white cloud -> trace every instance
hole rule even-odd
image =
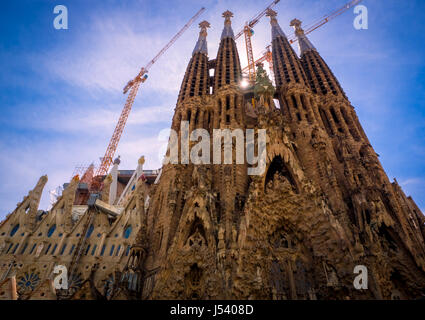
[[[418,184],[425,185],[425,180],[422,178],[418,177],[416,178],[410,178],[405,180],[401,182],[400,183],[401,186],[418,185]]]
[[[13,119],[13,124],[19,128],[45,130],[56,136],[47,141],[38,141],[34,138],[7,144],[1,144],[0,164],[5,171],[0,191],[1,205],[0,218],[7,208],[13,210],[14,204],[32,188],[43,173],[50,175],[41,207],[46,208],[48,204],[48,191],[69,180],[75,165],[82,162],[88,164],[102,155],[124,104],[125,98],[121,93],[123,87],[166,43],[191,15],[188,11],[183,18],[180,13],[155,18],[142,10],[135,12],[120,10],[106,13],[99,18],[94,13],[84,33],[79,33],[69,44],[58,43],[57,47],[34,57],[34,52],[30,52],[30,60],[38,72],[48,78],[48,83],[29,82],[12,74],[10,83],[25,85],[27,89],[47,90],[52,93],[59,78],[76,90],[75,94],[87,97],[87,103],[81,103],[72,97],[55,96],[62,105],[61,112],[39,112],[40,107],[34,105],[29,108],[32,112]],[[162,144],[157,138],[157,134],[171,119],[178,90],[198,34],[197,23],[204,18],[211,23],[208,38],[209,59],[215,58],[223,25],[221,13],[227,9],[234,11],[233,27],[236,34],[246,21],[266,5],[263,3],[219,0],[208,6],[207,11],[170,49],[152,68],[148,80],[141,87],[117,152],[122,158],[121,169],[134,169],[140,156],[145,154],[147,170],[160,167],[157,151]],[[378,51],[380,43],[372,51],[362,48],[367,41],[352,41],[358,33],[346,33],[343,38],[335,26],[319,30],[310,35],[313,43],[331,67],[337,63],[346,64],[348,60],[359,62],[381,60],[385,55],[392,56],[388,51]],[[288,22],[295,16],[308,23],[340,5],[337,0],[331,1],[315,1],[313,5],[297,1],[290,7],[281,2],[276,8],[280,25],[288,35],[293,34]],[[256,25],[253,43],[255,58],[259,57],[271,38],[269,19],[265,17]],[[369,112],[385,110],[384,104],[376,103],[386,96],[375,89],[368,88],[368,92],[360,92],[352,97],[362,102],[360,107]],[[246,65],[246,54],[243,38],[237,41],[242,67]],[[417,187],[423,185],[424,179],[412,178],[401,182],[402,186]],[[349,13],[337,20],[351,19]],[[93,135],[97,135],[99,139],[93,139]]]

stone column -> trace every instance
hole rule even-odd
[[[328,108],[324,108],[323,110],[325,113],[329,123],[331,126],[332,131],[335,135],[338,131],[339,132],[337,127],[330,112]]]
[[[297,94],[293,96],[295,97],[298,107],[298,109],[297,109],[301,117],[301,121],[303,120],[307,120],[305,114],[303,113],[308,111],[304,109],[301,99],[299,94]]]
[[[293,103],[292,98],[289,96],[285,97],[287,98],[286,100],[288,107],[291,118],[293,121],[298,119],[296,115],[296,108]]]
[[[20,242],[18,247],[15,253],[15,254],[19,254],[19,253],[22,248],[22,247],[25,243],[29,235],[29,232],[25,232],[25,233],[21,241]]]
[[[11,292],[12,300],[17,300],[18,298],[17,289],[16,280],[16,276],[14,276],[10,278],[10,288]]]
[[[65,240],[68,236],[68,234],[66,233],[64,233],[61,240],[60,241],[57,248],[59,250],[55,253],[55,257],[56,256],[60,255],[61,250],[64,242]]]
[[[100,243],[99,241],[99,245],[95,253],[95,256],[98,257],[99,257],[103,246],[106,238],[107,233],[105,232],[103,232],[101,238]]]
[[[117,196],[117,192],[118,174],[118,169],[120,162],[119,157],[119,155],[117,159],[115,159],[113,167],[110,174],[111,174],[113,180],[110,186],[109,203],[111,205],[113,205],[115,202]]]
[[[290,289],[291,299],[295,300],[297,299],[296,288],[294,279],[293,274],[292,263],[289,259],[287,262],[288,272],[287,270],[288,274]]]

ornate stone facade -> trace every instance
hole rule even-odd
[[[74,178],[67,186],[62,195],[48,212],[38,210],[41,193],[48,177],[43,176],[32,191],[0,225],[0,299],[337,299],[414,299],[425,295],[425,218],[412,199],[405,195],[396,181],[391,183],[359,122],[354,109],[331,70],[305,35],[298,20],[292,20],[299,42],[302,57],[297,56],[279,25],[274,11],[269,10],[272,32],[272,50],[276,88],[272,88],[260,65],[256,85],[245,89],[241,88],[241,67],[231,24],[232,12],[226,11],[223,15],[225,22],[216,59],[209,60],[206,40],[209,23],[202,21],[200,34],[183,79],[171,127],[178,133],[179,150],[184,149],[181,122],[188,121],[190,131],[203,128],[212,135],[214,129],[265,129],[267,133],[266,171],[261,175],[247,175],[250,164],[236,162],[235,149],[231,164],[203,164],[181,163],[164,165],[159,174],[142,171],[143,159],[125,182],[116,162],[110,176],[103,179],[103,192],[90,195],[84,182]],[[57,290],[53,287],[54,265],[66,265],[69,275],[69,288]],[[368,268],[368,290],[358,290],[353,287],[354,267],[362,264]]]

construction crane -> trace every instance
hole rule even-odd
[[[175,42],[205,10],[203,6],[183,27],[164,47],[144,68],[143,66],[135,78],[129,81],[123,90],[123,95],[130,91],[127,98],[125,105],[121,113],[120,117],[106,151],[104,156],[101,160],[101,164],[94,175],[95,178],[106,175],[113,161],[113,157],[115,153],[127,120],[139,88],[142,83],[146,81],[148,77],[147,73],[152,66]],[[91,185],[91,190],[96,190],[100,188],[100,184],[99,177],[89,182]]]
[[[331,20],[332,20],[348,10],[349,9],[358,4],[363,0],[353,0],[346,4],[342,7],[328,15],[322,18],[322,19],[315,23],[308,25],[304,31],[306,35],[317,29],[325,24]],[[295,34],[292,34],[288,39],[291,44],[297,41],[298,41],[298,39]]]
[[[267,10],[272,8],[281,0],[274,0],[269,6],[259,13],[253,18],[248,22],[247,22],[242,30],[235,35],[235,40],[239,38],[243,33],[245,36],[245,42],[247,55],[248,67],[248,77],[250,82],[253,82],[255,79],[255,64],[252,46],[251,38],[254,33],[252,28],[257,24],[262,17],[266,14]]]
[[[337,10],[325,16],[318,21],[314,23],[309,25],[304,31],[306,35],[310,33],[337,17],[362,1],[363,0],[353,0]],[[272,57],[270,49],[270,44],[266,48],[266,52],[258,59],[253,63],[254,67],[257,63],[260,63],[266,61],[268,62],[271,70],[273,69],[273,64]],[[294,32],[288,39],[291,44],[298,40]],[[252,72],[249,64],[244,69],[243,67],[242,72],[246,74],[248,71],[249,75]]]

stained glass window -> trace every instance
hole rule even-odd
[[[34,244],[29,253],[31,255],[36,247],[36,244]]]
[[[35,289],[40,282],[40,278],[39,278],[38,274],[32,273],[26,273],[19,279],[18,284],[19,290],[18,290],[21,294],[26,291],[31,290],[31,291]]]
[[[87,238],[89,238],[91,235],[94,229],[94,225],[92,224],[91,224],[87,232],[86,237]]]
[[[67,244],[64,244],[60,252],[60,255],[64,255],[63,254],[67,246]]]
[[[15,234],[18,230],[20,225],[18,224],[14,226],[10,233],[10,235],[11,237],[15,235]]]
[[[128,225],[124,231],[124,234],[123,235],[125,239],[128,239],[130,236],[132,232],[132,226],[130,225],[129,227]]]
[[[53,225],[48,231],[47,236],[50,238],[55,231],[56,229],[56,225]]]

